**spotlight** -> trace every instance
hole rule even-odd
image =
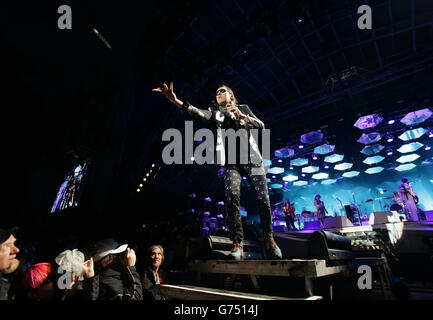
[[[303,20],[300,18],[298,19],[298,23],[302,23]]]
[[[388,123],[390,125],[394,124],[395,122],[395,120],[391,119],[393,120],[389,120]]]
[[[196,159],[193,157],[191,157],[191,161],[194,161]]]
[[[307,175],[304,173],[302,173],[301,176],[304,177]]]
[[[246,177],[244,176],[241,178],[244,180],[246,180]]]
[[[324,167],[325,169],[329,169],[329,164],[328,163],[324,163]]]
[[[317,154],[313,153],[312,156],[313,161],[314,160],[317,160],[318,158]]]
[[[387,142],[389,142],[389,143],[393,141],[393,136],[392,135],[388,133],[386,136]]]
[[[140,184],[139,187],[143,187],[143,184]]]
[[[148,179],[144,178],[143,177],[143,181],[146,181]]]
[[[428,136],[429,138],[433,138],[433,130],[431,128],[427,128]]]
[[[294,170],[294,167],[292,166],[291,165],[289,169],[291,170]]]
[[[155,164],[152,164],[152,168],[155,167]]]
[[[281,163],[284,161],[282,159],[278,159],[278,162]]]
[[[303,145],[299,145],[298,147],[299,149],[303,149],[305,147]]]
[[[147,178],[149,175],[149,173],[147,173],[146,176]]]
[[[432,148],[428,145],[426,145],[424,149],[427,151],[428,151]]]
[[[388,149],[387,154],[388,156],[389,154],[389,156],[393,154],[393,153],[392,149]]]
[[[271,177],[275,179],[277,177],[274,175]]]
[[[140,192],[140,189],[137,189],[137,192]]]

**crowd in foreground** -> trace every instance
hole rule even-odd
[[[160,266],[164,261],[164,248],[160,245],[153,245],[148,248],[145,255],[145,266],[137,272],[136,265],[137,259],[135,251],[126,244],[120,244],[113,239],[108,238],[95,242],[91,255],[76,249],[70,249],[60,252],[50,261],[32,264],[25,260],[26,255],[19,254],[20,250],[16,244],[17,238],[17,228],[10,229],[0,229],[0,300],[162,300],[166,299],[159,291],[163,276]],[[29,250],[27,247],[22,250]]]

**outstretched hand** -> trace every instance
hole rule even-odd
[[[159,92],[166,96],[170,101],[174,103],[176,99],[176,95],[173,90],[173,82],[170,82],[170,87],[168,87],[166,83],[163,83],[163,85],[161,87],[152,89],[152,91],[157,92]]]

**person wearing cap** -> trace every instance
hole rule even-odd
[[[136,260],[136,256],[133,249],[128,248],[128,244],[121,245],[113,239],[106,239],[99,241],[96,245],[97,251],[93,258],[96,267],[95,276],[99,284],[99,293],[96,298],[99,300],[143,300],[143,292],[140,278],[135,268]]]
[[[9,296],[10,284],[8,279],[4,278],[3,274],[9,273],[9,271],[16,261],[16,254],[20,251],[15,245],[16,239],[14,235],[18,229],[14,228],[12,229],[0,229],[0,300],[8,300]]]
[[[147,266],[144,272],[143,281],[143,287],[144,299],[149,300],[166,300],[166,297],[159,293],[159,286],[162,282],[162,273],[160,267],[164,261],[164,248],[160,245],[154,245],[149,247],[147,251]]]
[[[418,202],[418,197],[413,189],[411,184],[409,183],[407,178],[401,178],[402,184],[399,185],[398,190],[398,194],[406,213],[406,217],[408,221],[419,221],[417,204]]]

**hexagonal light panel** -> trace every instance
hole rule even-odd
[[[335,154],[325,157],[324,162],[333,163],[335,163],[343,160],[344,159],[344,155],[336,154]]]
[[[268,173],[275,174],[279,174],[284,172],[284,168],[277,167],[273,167],[273,168],[268,169]]]
[[[380,156],[372,156],[374,157],[369,157],[364,160],[363,163],[370,165],[373,164],[379,163],[385,159],[384,157]]]
[[[383,150],[384,148],[385,147],[379,144],[375,144],[373,145],[365,146],[360,152],[366,155],[371,155],[376,154]]]
[[[344,171],[345,170],[352,168],[353,164],[353,163],[344,162],[334,166],[334,170]]]
[[[318,154],[323,155],[333,152],[335,148],[335,145],[324,144],[320,146],[314,148],[314,153]]]
[[[317,180],[326,179],[328,178],[329,174],[325,173],[321,172],[323,173],[314,174],[312,177],[312,178]]]
[[[280,189],[284,186],[281,184],[273,184],[269,185],[272,189]]]
[[[418,154],[413,153],[413,154],[406,155],[399,157],[396,161],[400,163],[405,163],[414,161],[420,157]]]
[[[298,176],[292,175],[290,174],[282,178],[282,180],[287,181],[289,182],[298,180]]]
[[[290,163],[291,166],[302,166],[308,164],[308,159],[304,158],[296,158],[298,159],[291,160]]]
[[[385,169],[383,167],[377,166],[378,167],[373,167],[366,170],[365,169],[365,173],[370,174],[376,174],[381,172]]]
[[[358,176],[361,173],[358,171],[351,171],[343,173],[343,175],[341,176],[348,178],[350,178]]]
[[[410,112],[402,119],[399,121],[407,125],[415,125],[423,122],[429,118],[433,113],[427,108],[419,110],[412,112]]]
[[[408,144],[403,145],[398,149],[397,150],[398,152],[403,153],[415,152],[416,151],[420,148],[424,146],[422,143],[417,142],[413,142]]]
[[[417,139],[422,136],[427,132],[424,128],[418,128],[416,129],[408,130],[399,136],[398,138],[404,141],[413,140],[413,139]]]
[[[295,155],[295,151],[293,149],[286,147],[278,149],[274,153],[275,157],[286,158],[293,157]]]
[[[272,161],[270,160],[265,160],[264,158],[263,163],[263,165],[264,167],[268,167],[272,165]]]
[[[336,182],[338,180],[334,179],[328,179],[323,181],[320,183],[325,185],[329,184],[332,184]]]
[[[380,133],[376,132],[371,132],[373,133],[364,134],[356,141],[358,142],[366,145],[369,144],[374,143],[379,141],[382,137]]]
[[[377,114],[372,114],[366,116],[360,117],[354,125],[355,126],[362,130],[375,127],[376,126],[383,120],[383,117],[381,115]]]
[[[306,181],[297,181],[292,184],[295,186],[303,186],[308,184],[308,182]]]
[[[400,165],[394,169],[400,172],[403,171],[407,171],[412,169],[416,167],[416,165],[412,163],[407,164],[401,165]]]
[[[323,138],[323,135],[320,130],[316,131],[315,131],[304,134],[301,137],[301,142],[307,144],[313,144],[321,142]]]
[[[302,172],[305,173],[311,173],[318,172],[319,168],[320,167],[314,166],[310,166],[302,168]]]

